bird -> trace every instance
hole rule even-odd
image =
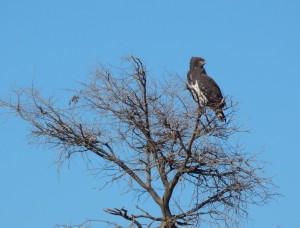
[[[201,107],[208,107],[213,110],[220,121],[225,121],[226,123],[226,118],[224,114],[223,109],[226,105],[224,96],[223,96],[221,91],[217,83],[209,76],[207,74],[204,68],[205,63],[205,59],[200,57],[191,57],[190,62],[190,68],[187,74],[187,88],[190,90],[195,101],[198,102]]]
[[[78,95],[74,95],[70,101],[69,100],[69,104],[70,106],[73,102],[75,106],[76,103],[78,103],[80,97]]]

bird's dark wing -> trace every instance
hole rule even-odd
[[[210,106],[219,106],[220,108],[224,107],[225,104],[223,101],[224,101],[222,93],[217,83],[210,77],[202,71],[200,71],[202,70],[197,68],[192,71],[192,75],[191,79],[193,83],[194,82],[197,80],[201,91],[206,98],[207,100],[207,105]],[[223,103],[224,103],[224,104],[220,104]]]
[[[204,85],[207,89],[207,95],[216,97],[216,98],[220,97],[224,98],[223,97],[222,93],[218,85],[212,78],[207,75],[203,75],[202,78],[203,83]]]

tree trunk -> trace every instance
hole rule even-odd
[[[169,197],[163,197],[163,204],[161,206],[162,213],[163,217],[162,224],[161,222],[160,228],[177,228],[176,224],[176,220],[174,220],[169,207]]]

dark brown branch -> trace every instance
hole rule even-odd
[[[113,209],[104,209],[104,211],[113,215],[121,216],[122,217],[127,220],[132,222],[136,225],[138,226],[136,227],[142,228],[142,225],[137,221],[136,220],[134,216],[130,216],[127,214],[127,210],[123,208],[119,209],[115,208]]]

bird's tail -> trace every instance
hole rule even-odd
[[[226,118],[223,111],[221,110],[223,109],[216,109],[215,112],[219,120],[223,122],[224,120],[226,123]]]

